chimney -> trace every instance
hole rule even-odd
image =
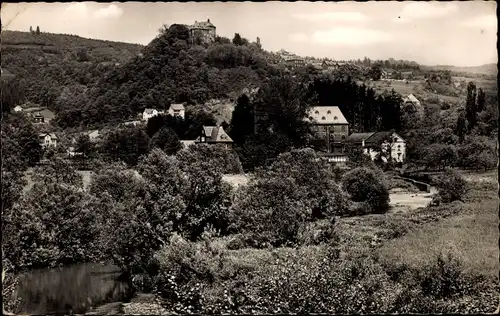
[[[207,22],[210,23],[210,19],[208,18]]]

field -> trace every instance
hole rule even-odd
[[[406,263],[412,267],[427,262],[440,253],[449,251],[463,262],[466,271],[479,273],[486,276],[498,276],[499,267],[498,246],[498,208],[496,177],[495,173],[491,172],[486,174],[477,174],[467,173],[466,175],[473,188],[465,202],[461,207],[462,213],[453,216],[411,231],[403,237],[389,241],[379,250],[381,255],[389,260],[395,260]]]

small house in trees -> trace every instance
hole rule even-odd
[[[364,153],[370,156],[371,160],[375,160],[379,155],[383,162],[390,160],[400,163],[404,162],[406,155],[406,142],[401,136],[394,132],[386,131],[381,132],[363,133],[354,133],[349,136],[347,140],[350,144],[363,148]]]
[[[162,114],[165,112],[160,110],[147,108],[147,109],[144,110],[142,117],[143,120],[146,121],[155,116]]]
[[[182,117],[184,120],[185,116],[185,108],[183,104],[171,104],[168,110],[168,114],[174,117]]]
[[[21,112],[23,111],[23,107],[19,106],[21,105],[16,105],[18,106],[14,107],[13,111],[16,112]]]
[[[421,102],[412,94],[410,94],[402,100],[405,105],[409,103],[414,105],[418,108],[422,107],[421,106]]]
[[[53,147],[57,147],[57,136],[53,133],[40,133],[39,136],[40,146],[41,144],[42,148]]]
[[[229,136],[224,130],[222,126],[203,126],[200,133],[200,136],[195,140],[195,144],[205,143],[208,144],[223,144],[227,147],[230,147],[232,145],[233,141]]]

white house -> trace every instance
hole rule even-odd
[[[168,110],[168,114],[174,117],[182,117],[184,120],[185,116],[185,108],[183,104],[171,104]]]
[[[374,132],[370,133],[353,133],[348,137],[348,141],[352,144],[359,145],[362,147],[365,154],[369,155],[372,160],[374,160],[380,152],[384,153],[381,158],[383,162],[387,162],[387,157],[391,157],[394,162],[403,163],[406,157],[406,142],[401,136],[396,133],[386,132]]]
[[[53,133],[40,133],[39,136],[40,146],[41,144],[42,148],[52,147],[56,147],[57,145],[57,136]]]
[[[20,105],[16,105],[18,106],[14,107],[13,111],[16,112],[22,112],[23,110],[23,109]]]
[[[145,122],[146,121],[155,116],[162,114],[164,114],[164,111],[159,110],[155,109],[145,109],[143,113],[142,118]]]

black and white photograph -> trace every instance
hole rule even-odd
[[[500,314],[497,39],[497,3],[490,1],[172,2],[6,2],[1,2],[1,143],[2,315],[190,315],[365,314]]]

